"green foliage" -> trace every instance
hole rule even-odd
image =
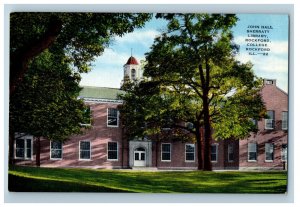
[[[234,44],[232,34],[230,30],[237,20],[236,15],[200,14],[159,14],[158,17],[164,18],[169,20],[168,30],[156,39],[150,51],[147,55],[144,75],[150,80],[159,82],[159,87],[169,90],[169,94],[175,96],[180,100],[184,100],[179,103],[178,107],[187,112],[179,114],[182,120],[197,123],[202,126],[206,123],[212,127],[214,132],[212,136],[216,139],[237,138],[242,138],[249,134],[249,132],[255,130],[251,118],[258,120],[263,116],[264,105],[259,94],[262,85],[262,81],[256,77],[253,72],[251,63],[243,64],[234,60],[234,56],[237,52],[238,46]],[[205,118],[205,106],[208,106],[208,113],[209,117]]]
[[[81,129],[80,123],[85,123],[86,119],[86,107],[82,100],[77,99],[80,90],[79,83],[80,79],[77,74],[72,71],[68,64],[63,61],[64,57],[59,55],[50,53],[46,50],[31,63],[29,70],[25,77],[21,85],[17,88],[16,92],[12,95],[10,103],[10,113],[11,125],[15,132],[27,133],[37,137],[46,137],[50,139],[60,140],[64,140],[73,133],[80,133]]]
[[[55,54],[58,50],[66,54],[65,61],[74,66],[78,72],[88,72],[91,68],[91,63],[95,58],[103,53],[105,46],[106,48],[114,36],[121,36],[126,33],[131,32],[136,28],[142,27],[144,24],[152,15],[144,13],[139,14],[131,13],[53,13],[23,12],[11,13],[10,20],[10,50],[12,57],[14,53],[24,52],[37,42],[50,36],[53,24],[57,24],[62,27],[54,43],[49,46],[49,51]],[[64,52],[60,50],[64,48]]]
[[[103,53],[104,48],[108,46],[115,36],[121,36],[132,31],[136,28],[142,27],[151,16],[150,14],[120,13],[63,13],[16,12],[10,14],[10,87],[11,91],[10,102],[10,134],[17,132],[27,133],[37,137],[45,137],[51,139],[65,140],[70,135],[81,131],[81,123],[91,123],[89,110],[85,107],[82,100],[77,100],[80,89],[79,84],[80,78],[80,73],[91,71],[91,63],[95,58]],[[11,148],[13,143],[10,138]]]

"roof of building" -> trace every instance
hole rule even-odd
[[[126,64],[127,65],[139,65],[138,61],[136,59],[136,57],[135,59],[132,55],[128,60]]]
[[[83,86],[81,91],[79,95],[82,98],[90,98],[101,99],[116,100],[120,100],[120,98],[118,98],[118,94],[124,94],[125,92],[119,89],[115,88],[99,87],[87,86]]]

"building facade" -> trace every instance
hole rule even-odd
[[[180,141],[156,142],[145,139],[134,140],[128,141],[123,138],[123,134],[119,118],[118,105],[122,104],[122,100],[118,99],[118,94],[125,92],[114,88],[84,87],[81,92],[80,96],[90,108],[93,122],[83,124],[90,125],[89,129],[85,129],[81,135],[72,136],[69,140],[64,143],[45,139],[41,139],[41,147],[40,162],[42,167],[119,168],[136,168],[179,169],[197,169],[197,148],[196,143],[184,143]],[[212,165],[214,170],[225,169],[238,169],[242,170],[253,169],[286,169],[287,159],[287,143],[288,137],[287,133],[288,125],[288,95],[276,86],[276,80],[265,80],[264,86],[261,91],[261,94],[266,106],[268,115],[268,119],[263,119],[257,122],[258,132],[242,140],[226,140],[217,142],[213,141],[211,147],[211,159]],[[36,153],[36,144],[35,139],[31,136],[21,136],[15,139],[14,151],[15,163],[22,165],[35,165]],[[142,78],[142,70],[138,62],[134,57],[130,57],[124,67],[124,80],[127,78],[137,81]]]

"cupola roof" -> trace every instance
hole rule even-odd
[[[135,59],[132,55],[128,60],[126,64],[127,65],[139,65],[138,61],[136,59],[136,57]]]

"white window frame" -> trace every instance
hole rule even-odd
[[[248,143],[247,148],[248,163],[249,162],[257,162],[258,156],[257,147],[257,143],[255,143],[251,142],[253,143]],[[252,160],[248,159],[250,158],[249,154],[250,156],[249,145],[250,144],[255,144],[255,150],[256,156],[256,160]],[[250,151],[253,152],[255,151]]]
[[[33,137],[31,136],[27,136],[29,135],[19,138],[15,138],[14,143],[14,158],[20,160],[33,160]],[[20,139],[24,140],[24,157],[17,157],[16,148],[16,143],[17,139]],[[26,140],[29,140],[27,139],[31,140],[31,153],[30,158],[27,158],[27,145]]]
[[[50,160],[62,160],[63,158],[63,145],[62,141],[58,141],[61,142],[61,147],[62,145],[61,150],[61,158],[52,158],[52,151],[51,146],[53,141],[50,141]]]
[[[227,147],[227,158],[228,162],[234,162],[234,144],[233,143],[229,143]],[[232,152],[233,158],[231,161],[230,157],[230,149],[229,151],[230,146],[232,150],[231,154]]]
[[[216,154],[215,152],[216,156],[216,160],[211,160],[212,163],[217,163],[218,161],[218,145],[219,144],[215,143],[210,145],[212,146],[210,147],[215,146],[216,148]],[[211,155],[210,156],[212,155],[212,149],[211,151]]]
[[[107,127],[115,127],[115,128],[119,127],[119,110],[115,108],[107,108]],[[109,110],[109,109],[113,109],[117,110],[117,125],[116,126],[114,125],[110,125],[108,124],[109,116],[108,118],[109,112],[108,114]]]
[[[172,151],[171,147],[172,147],[171,143],[161,143],[161,161],[164,162],[171,162],[171,154],[172,156],[171,151]],[[162,157],[163,153],[168,153],[170,154],[170,160],[163,160],[163,155]],[[163,145],[169,145],[170,147],[170,151],[168,152],[167,151],[163,151]]]
[[[185,162],[195,162],[195,150],[196,152],[195,148],[195,144],[187,143],[189,144],[185,144],[185,157]],[[186,151],[187,149],[187,145],[192,145],[194,148],[194,153],[193,151],[194,157],[194,159],[192,160],[187,160],[186,157],[187,158],[186,154],[187,156],[187,153],[191,153],[192,152],[188,152]]]
[[[272,111],[273,113],[273,117],[270,119],[271,118],[265,119],[265,129],[275,129],[275,111],[273,110],[266,110],[268,111]],[[268,125],[271,121],[271,125],[274,127],[268,127]]]
[[[288,156],[288,145],[286,144],[282,144],[281,147],[281,161],[283,162],[287,162]],[[283,145],[286,145],[286,149],[285,147],[286,151],[284,152],[283,148],[284,150]],[[287,159],[283,159],[284,155],[286,158]]]
[[[92,150],[91,141],[89,140],[82,140],[80,141],[79,142],[79,160],[86,161],[91,160],[92,156]],[[80,157],[81,153],[81,147],[80,143],[83,142],[89,142],[90,144],[90,150],[89,148],[90,154],[90,158],[88,159],[82,158]]]
[[[110,161],[118,161],[119,155],[119,146],[118,142],[114,141],[110,141],[108,142],[107,143],[107,160]],[[108,155],[110,154],[108,152],[110,151],[116,151],[117,153],[117,159],[109,159]],[[109,146],[108,148],[109,143],[117,143],[117,150],[109,150]]]
[[[282,114],[282,130],[287,130],[288,128],[288,112],[287,111],[283,111]],[[287,116],[284,115],[285,113],[286,115]]]
[[[273,143],[265,143],[265,162],[274,162],[274,148],[275,148]],[[273,154],[272,159],[273,160],[267,160],[267,145],[271,145],[273,147],[269,149],[271,149]]]

